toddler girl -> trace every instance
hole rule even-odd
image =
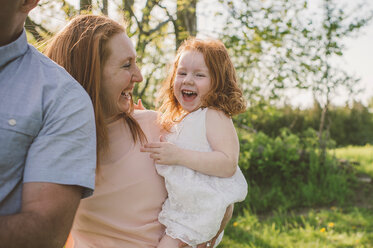
[[[228,206],[245,198],[247,193],[247,184],[243,175],[238,166],[239,148],[239,141],[231,117],[245,110],[245,104],[242,93],[237,84],[235,70],[225,47],[222,42],[214,40],[201,40],[192,38],[185,41],[178,50],[171,74],[165,82],[161,92],[160,122],[165,129],[169,131],[168,135],[161,137],[161,142],[146,144],[140,151],[148,152],[155,161],[158,173],[165,178],[165,182],[168,193],[168,198],[164,203],[158,220],[166,226],[166,234],[162,239],[158,247],[178,247],[180,240],[189,245],[195,247],[208,241],[216,236],[225,213]],[[211,243],[205,243],[208,248]]]

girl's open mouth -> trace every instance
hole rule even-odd
[[[186,101],[190,101],[194,100],[197,96],[197,93],[193,91],[187,90],[182,90],[181,92],[184,100]]]

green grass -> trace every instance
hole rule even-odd
[[[228,225],[222,242],[218,248],[320,248],[366,248],[373,247],[373,186],[369,184],[356,182],[351,188],[355,192],[354,196],[350,198],[348,203],[342,205],[315,209],[307,209],[284,212],[267,213],[266,215],[256,215],[246,211],[240,216],[234,217]],[[360,165],[354,166],[355,172],[367,174],[373,177],[373,146],[367,145],[363,147],[355,147],[351,146],[330,151],[339,159],[346,159],[350,161],[357,161]]]
[[[316,210],[311,210],[304,213],[294,213],[286,214],[278,213],[273,216],[264,218],[262,221],[255,215],[247,213],[232,220],[227,227],[225,236],[218,248],[278,248],[282,247],[287,248],[309,248],[329,248],[333,247],[338,248],[359,247],[373,247],[373,209],[357,208],[341,209],[336,207],[332,207],[328,209]]]
[[[360,165],[359,166],[355,166],[356,171],[359,172],[365,173],[373,177],[373,146],[371,145],[367,145],[362,147],[356,146],[350,146],[336,149],[331,152],[334,153],[337,158],[342,159],[346,159],[350,161],[356,161],[360,163]]]

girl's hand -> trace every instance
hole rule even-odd
[[[181,151],[182,150],[175,145],[169,142],[168,143],[162,135],[160,138],[160,142],[154,142],[145,144],[144,147],[139,148],[141,152],[149,152],[150,154],[150,158],[154,159],[154,160],[157,164],[170,165],[175,165],[179,164],[179,162],[178,158]]]
[[[143,106],[141,98],[140,100],[139,98],[137,103],[138,104],[134,103],[134,109],[139,110],[145,110],[147,109]]]

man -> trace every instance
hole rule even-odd
[[[96,161],[96,143],[93,108],[88,96],[78,83],[63,69],[37,51],[34,47],[28,44],[23,26],[28,14],[37,4],[39,0],[0,0],[0,165],[0,248],[25,247],[51,248],[62,247],[69,233],[75,212],[81,198],[90,194],[94,186],[94,177]]]

